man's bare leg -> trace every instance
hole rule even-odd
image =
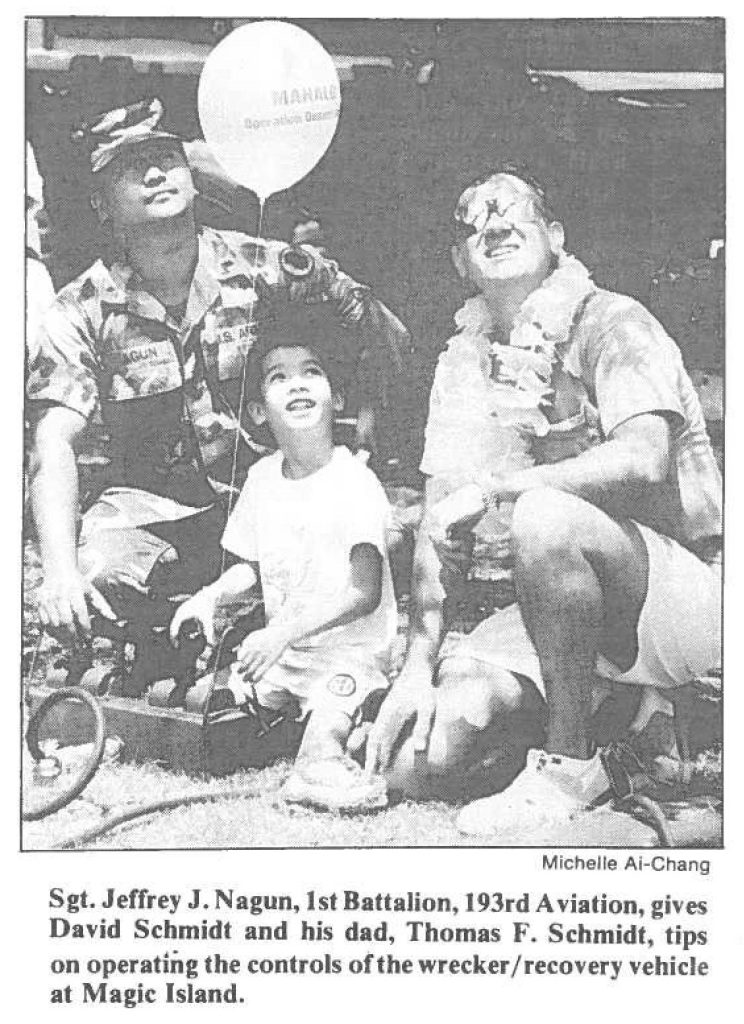
[[[523,495],[516,504],[512,531],[518,599],[524,620],[539,655],[548,701],[547,752],[578,758],[589,757],[588,723],[591,707],[591,691],[598,651],[624,671],[631,667],[638,655],[637,628],[648,585],[647,553],[641,537],[631,524],[620,524],[591,504],[557,490],[538,490]]]
[[[457,816],[458,829],[472,835],[498,834],[512,842],[533,842],[604,794],[610,784],[599,756],[590,759],[589,722],[596,656],[599,651],[623,671],[632,667],[638,652],[637,628],[648,585],[647,553],[642,539],[633,525],[618,523],[592,505],[562,492],[547,489],[525,493],[516,503],[512,531],[517,595],[524,620],[539,656],[548,705],[547,737],[544,749],[530,752],[524,769],[504,792],[471,803]]]

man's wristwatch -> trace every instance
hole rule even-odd
[[[478,484],[480,488],[484,507],[488,511],[495,511],[500,507],[501,499],[498,489],[494,485],[494,477],[490,474],[486,474],[479,478]]]

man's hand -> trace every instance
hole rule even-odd
[[[438,527],[430,528],[429,537],[442,567],[440,579],[447,593],[450,588],[449,584],[453,577],[460,577],[470,569],[475,539],[471,527],[465,526],[456,526],[445,532]]]
[[[432,506],[423,525],[445,570],[461,574],[467,570],[470,564],[474,539],[472,530],[485,512],[485,505],[481,489],[475,484],[470,484],[459,489]]]
[[[183,625],[190,621],[196,621],[201,625],[206,641],[210,646],[214,646],[215,632],[214,624],[217,601],[210,589],[206,587],[199,591],[180,605],[172,618],[169,630],[169,634],[172,644],[177,645],[179,634]]]
[[[430,671],[423,667],[412,668],[407,666],[403,670],[385,700],[368,737],[365,769],[369,775],[385,771],[390,765],[393,753],[405,728],[413,721],[412,741],[415,752],[426,751],[435,713],[435,694]]]
[[[289,643],[289,639],[286,633],[278,626],[269,626],[249,633],[238,649],[237,658],[240,673],[253,682],[258,682],[268,670],[281,656]]]
[[[484,514],[486,509],[483,491],[477,484],[473,483],[460,488],[432,506],[428,515],[430,535],[437,532],[449,533],[458,527],[472,529]]]
[[[73,570],[64,574],[48,573],[38,591],[38,609],[41,626],[62,643],[70,644],[80,637],[89,637],[91,632],[91,620],[89,607],[107,619],[116,620],[116,615],[107,601],[94,585],[77,570]]]

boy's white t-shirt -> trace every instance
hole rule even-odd
[[[373,657],[386,656],[397,632],[397,614],[387,553],[386,530],[390,509],[384,490],[375,475],[344,447],[336,447],[327,466],[300,480],[288,479],[282,473],[283,456],[280,450],[251,466],[244,486],[226,526],[222,541],[223,547],[245,561],[258,562],[267,622],[290,617],[299,610],[317,607],[320,602],[340,593],[349,582],[351,550],[357,544],[371,544],[382,554],[382,596],[378,608],[370,614],[299,641],[296,648],[351,647],[362,649]]]

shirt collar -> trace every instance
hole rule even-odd
[[[186,321],[191,324],[196,323],[220,296],[221,286],[235,277],[244,276],[252,281],[256,273],[240,253],[229,247],[219,234],[208,228],[199,232],[197,264],[190,288],[186,311]],[[123,258],[113,262],[108,269],[108,279],[103,286],[102,297],[106,304],[120,306],[141,317],[166,323],[169,319],[165,306],[142,286],[139,276],[132,266]]]

